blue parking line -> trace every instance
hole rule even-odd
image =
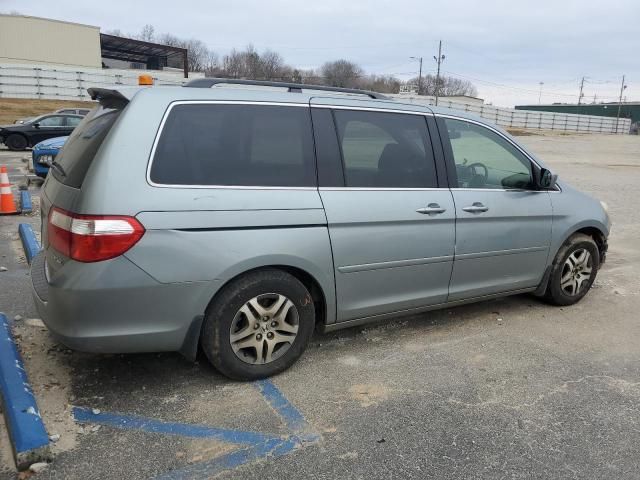
[[[95,413],[91,408],[73,407],[73,414],[76,421],[82,423],[93,423],[126,430],[133,430],[198,438],[209,438],[242,446],[237,450],[210,460],[186,466],[156,477],[160,480],[179,480],[207,478],[225,470],[229,470],[258,459],[268,457],[273,458],[287,454],[295,449],[318,441],[321,437],[310,430],[308,425],[302,414],[291,404],[271,380],[262,380],[253,383],[267,402],[282,419],[290,433],[284,436],[254,432],[223,429],[209,426],[160,421],[143,417],[99,412]]]
[[[201,425],[166,422],[137,416],[107,413],[93,413],[92,409],[77,407],[73,407],[73,414],[76,421],[82,423],[92,423],[127,430],[136,430],[154,433],[159,433],[197,438],[208,438],[236,444],[253,444],[262,443],[275,439],[279,441],[279,437],[254,432],[231,430]]]
[[[290,452],[300,445],[300,441],[294,436],[284,439],[273,439],[263,443],[257,444],[247,448],[241,449],[211,460],[191,465],[181,469],[178,469],[156,477],[156,480],[183,480],[208,478],[225,470],[229,470],[258,459],[268,457],[273,458],[284,455]]]
[[[293,432],[299,432],[305,429],[307,424],[304,418],[298,410],[289,402],[278,388],[274,385],[272,381],[266,379],[255,382],[257,387],[270,405],[283,420],[288,428]]]
[[[17,468],[22,471],[27,468],[33,463],[50,459],[49,438],[38,409],[36,400],[28,380],[21,356],[16,346],[7,317],[0,312],[0,401],[3,410]]]
[[[27,261],[30,265],[33,258],[39,253],[40,249],[40,245],[30,224],[20,223],[18,229]]]
[[[30,213],[32,212],[32,203],[31,196],[28,190],[20,190],[20,200],[21,214]]]

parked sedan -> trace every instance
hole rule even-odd
[[[60,150],[63,146],[68,137],[67,135],[46,140],[35,145],[32,151],[32,158],[34,173],[40,177],[45,178],[53,161]]]
[[[44,140],[57,137],[70,135],[74,128],[81,122],[84,116],[75,114],[47,114],[29,120],[22,124],[9,125],[0,127],[0,143],[4,143],[10,150],[23,150]]]

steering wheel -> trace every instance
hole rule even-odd
[[[466,166],[467,171],[470,178],[469,183],[469,187],[478,187],[486,185],[489,175],[488,168],[484,164],[479,162],[475,162]],[[483,173],[477,173],[477,168],[482,169]]]

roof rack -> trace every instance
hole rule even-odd
[[[289,92],[301,93],[303,89],[336,92],[365,95],[375,99],[390,99],[384,95],[371,91],[356,89],[335,87],[309,84],[304,84],[283,82],[237,79],[211,78],[199,78],[190,81],[184,85],[185,87],[202,88],[209,88],[219,84],[232,84],[277,87],[287,88]]]

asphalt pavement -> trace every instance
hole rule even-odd
[[[60,436],[53,445],[55,460],[36,477],[53,479],[240,478],[384,479],[389,478],[575,479],[640,478],[640,274],[640,215],[637,198],[640,193],[640,137],[592,135],[522,137],[523,141],[566,181],[608,202],[614,224],[608,258],[591,292],[577,306],[552,308],[527,294],[414,316],[314,337],[308,351],[294,367],[264,384],[231,382],[214,371],[203,357],[193,364],[177,354],[99,355],[76,353],[56,344],[38,322],[31,298],[27,265],[18,239],[17,224],[26,220],[39,230],[39,217],[0,217],[0,264],[8,268],[0,274],[0,310],[14,321],[16,334],[49,434]],[[0,479],[15,478],[2,425],[0,421]],[[8,163],[13,181],[24,178],[24,164],[17,155],[0,150],[0,164]],[[272,450],[257,450],[265,438],[276,439]],[[39,186],[31,185],[36,212]],[[88,413],[81,422],[75,408]]]

